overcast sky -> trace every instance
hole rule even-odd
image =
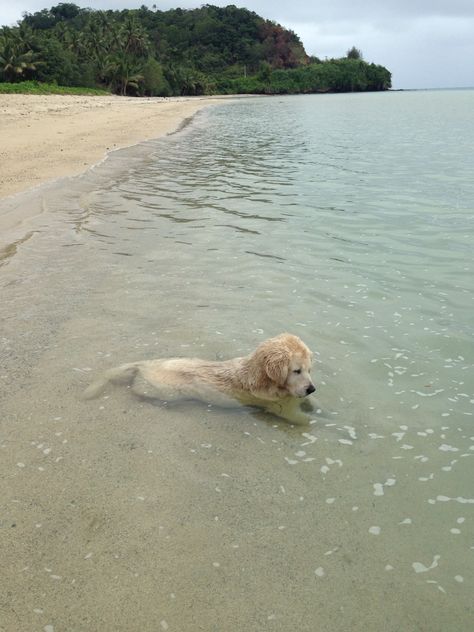
[[[365,60],[386,66],[392,73],[393,88],[474,87],[474,0],[305,0],[233,0],[236,6],[245,7],[294,31],[300,36],[307,52],[320,58],[344,56],[348,49],[355,46],[361,50]],[[159,9],[200,7],[204,2],[189,0],[76,0],[75,5],[97,9],[110,9],[135,8],[144,4],[150,8],[154,5]],[[0,0],[0,25],[13,25],[26,12],[33,12],[56,5],[60,1],[36,0]],[[208,4],[225,6],[232,1],[209,0]]]

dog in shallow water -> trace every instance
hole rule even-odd
[[[226,407],[235,406],[237,402],[246,405],[262,408],[291,422],[306,423],[309,417],[300,409],[300,401],[315,391],[310,375],[312,359],[312,353],[299,337],[284,333],[263,342],[250,355],[225,361],[209,361],[191,358],[172,358],[140,361],[123,365],[109,370],[98,380],[87,388],[83,395],[88,399],[98,396],[109,383],[129,384],[136,395],[148,398],[159,399],[166,402],[192,399]]]

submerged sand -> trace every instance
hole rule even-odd
[[[391,173],[362,177],[355,165],[360,157],[358,137],[340,155],[351,130],[346,100],[332,119],[311,109],[317,131],[326,128],[326,142],[294,147],[292,113],[275,101],[267,108],[226,107],[224,116],[209,116],[173,138],[116,152],[88,174],[10,198],[12,214],[39,207],[42,213],[19,230],[21,241],[11,243],[0,270],[0,485],[0,632],[317,632],[446,632],[472,629],[472,458],[468,372],[472,371],[465,314],[469,313],[468,271],[461,243],[448,261],[438,240],[442,214],[415,238],[413,218],[426,201],[414,196],[410,219],[411,241],[393,222],[398,180]],[[285,329],[299,333],[314,350],[320,410],[314,424],[296,428],[256,411],[209,408],[195,401],[173,405],[139,400],[125,386],[112,386],[98,400],[82,401],[81,392],[103,370],[129,361],[176,355],[224,359],[248,354],[265,335]],[[353,206],[334,171],[350,175],[357,201]],[[382,159],[371,151],[368,169]],[[376,125],[367,145],[382,132]],[[440,266],[428,254],[440,251]]]
[[[0,95],[0,136],[2,140],[0,148],[0,198],[20,192],[50,180],[81,173],[104,158],[107,152],[171,133],[177,129],[183,121],[204,107],[223,100],[218,97],[140,98],[109,96],[32,95]],[[4,231],[13,226],[20,218],[0,213],[0,231]]]

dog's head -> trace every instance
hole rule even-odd
[[[279,390],[283,390],[295,397],[305,397],[315,391],[315,387],[312,382],[310,374],[312,361],[312,353],[299,337],[286,333],[267,340],[259,345],[253,355],[254,368],[257,373],[257,381],[262,389],[268,386],[277,386]]]

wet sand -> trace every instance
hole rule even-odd
[[[222,103],[222,97],[133,98],[129,97],[107,96],[38,95],[6,95],[0,94],[0,136],[2,140],[0,151],[0,199],[57,178],[79,174],[102,160],[108,152],[171,133],[200,109],[211,104]],[[0,211],[0,234],[10,229],[28,216],[26,207],[21,215]]]

